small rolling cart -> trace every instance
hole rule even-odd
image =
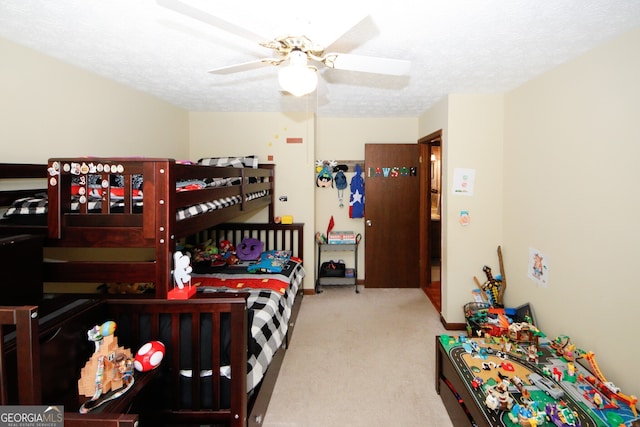
[[[317,268],[315,292],[322,293],[322,285],[354,285],[356,294],[360,292],[357,283],[358,247],[362,236],[358,233],[355,238],[355,243],[323,243],[317,242],[318,247]],[[354,261],[353,268],[345,268],[344,273],[334,274],[328,274],[322,271],[323,255],[330,253],[332,254],[340,252],[352,252]]]

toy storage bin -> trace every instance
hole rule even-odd
[[[487,316],[489,308],[491,308],[491,304],[484,302],[471,302],[464,305],[464,312],[467,328],[468,336],[473,336],[478,337],[477,333],[482,330],[481,325],[487,324]]]

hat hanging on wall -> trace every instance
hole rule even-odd
[[[330,169],[328,165],[324,165],[318,174],[316,179],[316,183],[317,187],[333,187],[333,177]]]

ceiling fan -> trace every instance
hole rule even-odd
[[[333,69],[401,76],[408,74],[410,69],[410,61],[340,53],[326,52],[325,49],[331,45],[341,36],[348,31],[342,31],[337,37],[331,36],[329,40],[321,44],[313,42],[308,36],[303,34],[287,35],[275,38],[270,40],[242,27],[178,0],[156,0],[159,5],[184,15],[211,25],[275,51],[271,58],[264,58],[238,64],[216,68],[208,71],[213,74],[228,74],[246,71],[267,66],[282,66],[279,71],[278,76],[281,87],[296,96],[301,96],[312,92],[316,89],[318,81],[318,68],[308,63],[317,63]]]

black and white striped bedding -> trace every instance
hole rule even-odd
[[[214,157],[202,158],[197,161],[198,164],[209,166],[224,167],[233,167],[240,168],[244,167],[253,168],[257,168],[259,163],[258,156],[250,155],[251,156],[237,157]]]
[[[27,215],[30,216],[39,215],[43,215],[47,214],[48,200],[46,193],[40,193],[33,196],[19,199],[14,202],[4,214],[5,218]],[[176,220],[180,221],[197,215],[237,204],[242,202],[242,198],[239,196],[228,197],[195,205],[180,209],[176,212]],[[95,200],[89,199],[87,208],[91,212],[100,212],[102,204],[102,200]],[[247,200],[252,200],[269,195],[269,191],[264,190],[247,194]],[[111,200],[111,212],[124,207],[123,200]],[[134,209],[141,211],[143,204],[141,200],[134,202]],[[79,203],[76,201],[72,201],[71,211],[79,211]]]
[[[176,220],[179,221],[211,211],[228,207],[242,202],[241,196],[237,195],[238,196],[227,197],[216,200],[198,204],[181,209],[176,212]],[[257,192],[247,194],[245,199],[252,200],[269,195],[269,190],[262,190]]]
[[[30,197],[26,197],[15,200],[5,213],[4,216],[9,217],[19,215],[43,215],[47,213],[47,209],[48,201],[46,193],[39,193]]]
[[[47,193],[42,193],[31,197],[27,197],[16,200],[3,216],[10,217],[16,215],[43,215],[47,213],[48,203]],[[101,200],[89,200],[87,203],[88,210],[98,212],[101,210]],[[123,208],[125,204],[121,201],[112,201],[111,204],[112,211],[118,208]],[[79,203],[76,201],[72,201],[71,206],[72,211],[79,211]],[[134,204],[135,207],[142,207],[142,202],[139,201]]]
[[[302,283],[305,272],[299,261],[290,276],[290,284],[284,294],[268,289],[243,289],[243,293],[249,292],[247,302],[248,310],[252,311],[249,342],[249,349],[256,349],[248,356],[247,383],[247,390],[251,391],[259,384],[276,352],[283,343],[287,333],[291,312],[296,295]],[[202,292],[229,292],[233,289],[216,287],[202,289]],[[201,376],[211,375],[210,371],[202,372]],[[191,376],[191,371],[185,371],[182,375]]]

